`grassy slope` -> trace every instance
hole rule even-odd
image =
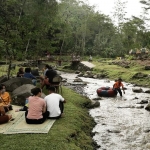
[[[64,110],[65,115],[64,118],[62,118],[56,121],[53,126],[50,130],[48,134],[24,134],[6,135],[0,134],[1,144],[1,145],[0,149],[7,150],[9,149],[14,150],[20,150],[18,149],[25,150],[33,150],[37,149],[48,150],[85,150],[83,149],[89,150],[93,150],[93,144],[92,137],[90,136],[94,123],[93,119],[89,116],[88,111],[89,110],[83,107],[84,103],[90,102],[90,100],[84,97],[77,94],[71,90],[64,87],[63,90],[63,97],[68,101],[65,105],[65,112]]]
[[[141,72],[145,74],[150,74],[150,70],[144,70],[144,67],[139,64],[138,64],[135,62],[131,62],[130,67],[131,68],[126,68],[116,65],[109,65],[109,62],[111,61],[105,61],[99,62],[96,60],[95,59],[92,63],[96,65],[96,66],[93,71],[96,74],[102,72],[103,70],[107,72],[109,78],[113,80],[118,79],[116,78],[121,77],[124,81],[132,83],[134,83],[145,86],[150,86],[150,78],[137,79],[133,79],[132,76],[137,73]]]

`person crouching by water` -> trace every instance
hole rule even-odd
[[[30,96],[28,99],[28,109],[25,113],[25,117],[27,125],[28,124],[41,124],[45,121],[49,114],[50,113],[46,111],[46,103],[44,99],[40,97],[42,96],[41,95],[42,93],[40,88],[36,87],[36,88],[31,89],[31,94],[32,92],[33,96]]]
[[[117,91],[117,93],[118,91],[120,95],[122,98],[122,92],[120,88],[121,86],[124,93],[125,95],[124,86],[122,82],[122,79],[120,78],[114,83],[113,88],[113,89]]]
[[[49,117],[47,118],[52,119],[60,119],[58,118],[62,117],[63,112],[64,108],[63,102],[64,103],[66,102],[64,98],[59,94],[55,93],[55,87],[51,86],[49,88],[49,95],[48,95],[44,98],[46,102],[47,106],[47,111],[49,111]]]

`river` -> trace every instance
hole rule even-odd
[[[142,106],[146,106],[148,104],[136,104],[144,100],[150,100],[150,94],[144,93],[134,93],[131,89],[135,87],[132,84],[123,82],[124,86],[128,89],[125,90],[125,95],[124,93],[122,98],[121,96],[120,98],[119,93],[116,97],[112,98],[102,98],[102,100],[99,100],[100,104],[100,107],[89,110],[89,114],[93,117],[96,123],[96,125],[93,130],[95,134],[93,138],[99,146],[100,147],[96,150],[150,150],[150,112],[146,111]],[[106,86],[112,87],[114,83],[114,81],[106,82],[109,80],[104,79],[100,80],[100,79],[85,78],[81,77],[81,79],[85,82],[87,82],[87,84],[83,89],[83,94],[88,96],[91,99],[96,98],[98,97],[96,91],[99,87]],[[78,75],[74,74],[64,73],[63,72],[62,77],[67,78],[67,82],[72,83],[75,78]],[[144,91],[148,89],[148,88],[141,87]]]

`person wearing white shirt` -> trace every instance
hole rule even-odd
[[[55,93],[55,87],[51,86],[50,86],[48,90],[49,90],[49,95],[48,95],[44,98],[46,102],[47,106],[47,111],[49,111],[49,117],[47,118],[52,119],[58,119],[62,116],[64,108],[64,103],[66,102],[64,98],[59,94]]]

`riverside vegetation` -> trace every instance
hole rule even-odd
[[[1,142],[1,148],[5,150],[9,149],[13,150],[22,149],[39,149],[60,150],[74,150],[72,149],[79,150],[92,150],[96,149],[97,145],[95,143],[92,138],[92,130],[95,125],[93,118],[91,118],[86,107],[86,105],[91,102],[89,99],[83,96],[76,93],[70,89],[63,87],[63,97],[68,101],[65,105],[65,116],[59,120],[56,121],[50,130],[48,134],[24,134],[6,135],[0,134]],[[139,79],[140,78],[131,78],[136,74],[140,72],[148,75],[150,72],[149,70],[144,70],[144,65],[146,64],[137,63],[137,61],[129,61],[129,68],[126,68],[119,65],[115,65],[113,62],[117,60],[103,59],[98,59],[94,58],[92,63],[97,66],[93,69],[93,74],[97,74],[101,72],[107,74],[107,78],[114,80],[119,77],[123,78],[123,80],[127,82],[131,82],[139,85],[148,86],[150,85],[148,77]],[[73,70],[64,70],[62,66],[58,68],[60,70],[73,72]],[[48,94],[47,92],[44,88],[44,93]],[[120,64],[123,61],[119,60]],[[9,141],[9,143],[5,141]]]

